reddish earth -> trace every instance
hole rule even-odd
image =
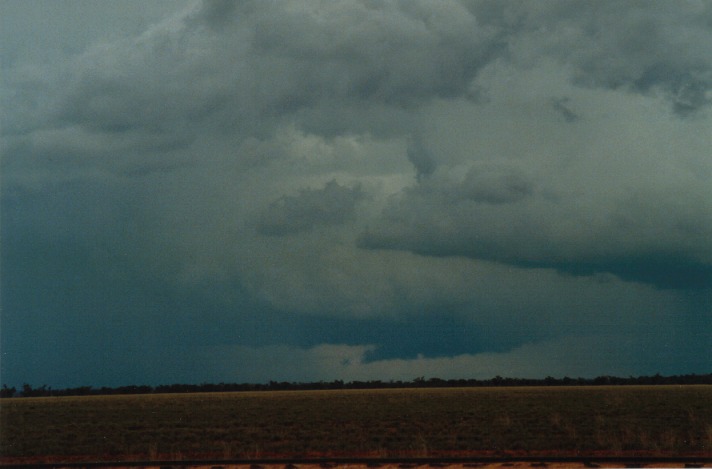
[[[404,464],[382,464],[377,466],[362,464],[340,464],[332,465],[310,464],[294,464],[294,469],[322,469],[326,467],[334,469],[402,469],[410,468],[417,469],[430,469],[434,468],[441,469],[517,469],[537,468],[552,469],[585,469],[590,467],[609,468],[641,467],[652,468],[712,467],[712,463],[697,465],[691,465],[683,462],[647,463],[640,465],[632,465],[624,463],[606,462],[585,463],[581,462],[556,462],[517,461],[513,462],[466,463],[449,463],[439,464],[435,463],[418,465]],[[193,463],[184,465],[179,463],[173,466],[169,463],[137,466],[136,465],[124,466],[114,463],[107,463],[107,468],[118,469],[134,469],[138,467],[145,469],[163,469],[167,467],[185,467],[193,469],[255,469],[255,465],[245,464],[235,464],[210,462],[210,464]],[[0,466],[10,464],[22,464],[30,467],[34,464],[48,463],[48,460],[36,461],[30,461],[26,459],[22,461],[3,461]],[[284,469],[289,464],[266,464],[259,465],[259,469]],[[61,469],[64,462],[70,466],[72,462],[64,460],[55,464],[54,468]]]
[[[476,465],[450,464],[446,466],[434,466],[424,465],[421,467],[429,469],[433,467],[448,469],[516,469],[537,468],[542,467],[546,469],[584,469],[587,467],[582,463],[547,463],[543,466],[535,462],[513,462],[511,463],[485,463]],[[194,469],[250,469],[250,465],[219,465],[211,464],[209,465],[193,465],[188,467]],[[680,468],[687,467],[683,464],[674,464],[666,463],[664,464],[645,464],[646,468]],[[367,466],[354,464],[335,465],[334,469],[367,469]],[[623,468],[627,466],[623,464],[603,463],[596,466],[603,468]],[[403,469],[404,465],[392,464],[383,464],[376,469]],[[312,464],[310,465],[297,465],[298,469],[323,469],[321,465]],[[266,469],[284,469],[285,465],[262,465],[261,468]],[[146,469],[162,469],[163,466],[142,466]],[[135,469],[135,467],[131,468],[127,467],[124,469]],[[114,469],[118,466],[112,466]]]
[[[374,463],[381,455],[328,455],[310,454],[297,457],[261,456],[268,463],[260,464],[258,459],[247,463],[233,464],[225,455],[182,455],[178,458],[170,455],[124,455],[120,457],[108,455],[103,457],[91,456],[46,456],[24,457],[0,457],[0,466],[13,465],[53,464],[58,469],[64,464],[73,467],[81,467],[81,463],[106,463],[106,467],[118,469],[127,468],[161,469],[167,467],[188,467],[194,469],[392,469],[454,469],[533,468],[558,469],[598,467],[603,468],[641,467],[656,468],[712,467],[712,454],[690,454],[673,456],[669,455],[648,453],[610,453],[602,452],[585,454],[537,453],[520,451],[518,452],[488,452],[448,454],[402,455],[387,458],[388,462]],[[360,457],[371,460],[367,463],[329,463],[329,459],[355,459]],[[472,458],[473,462],[446,462],[438,463],[437,457],[448,458]],[[477,462],[477,458],[503,458],[498,462]],[[568,457],[581,459],[573,462],[558,462],[554,460]],[[416,463],[406,461],[410,458],[427,458],[428,461]],[[120,464],[124,461],[128,463],[132,461],[146,461],[145,465],[128,464],[124,466]],[[631,463],[631,458],[639,458],[640,465]],[[655,462],[656,457],[666,458],[666,462]],[[314,463],[314,459],[325,459],[323,464]],[[404,458],[402,463],[396,462],[399,457]],[[285,461],[276,464],[275,459]],[[675,462],[675,457],[679,457],[679,462]],[[152,466],[151,461],[157,461]],[[621,457],[621,461],[614,460]],[[300,461],[312,460],[304,463]],[[548,456],[551,460],[545,461]]]

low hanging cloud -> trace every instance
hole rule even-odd
[[[360,236],[359,245],[365,248],[406,250],[429,256],[460,256],[499,262],[525,268],[551,268],[574,275],[589,275],[606,272],[614,274],[624,280],[644,282],[663,288],[710,288],[712,284],[712,261],[709,256],[709,238],[712,234],[712,227],[698,219],[683,220],[663,208],[649,210],[644,216],[653,218],[631,219],[618,210],[612,211],[601,220],[590,218],[601,214],[577,212],[575,204],[560,204],[542,198],[518,204],[503,205],[507,197],[520,198],[523,192],[504,185],[496,187],[500,192],[480,188],[479,196],[487,196],[486,203],[478,203],[470,199],[454,199],[438,195],[425,197],[421,194],[408,194],[384,212],[382,224],[371,228]],[[694,226],[692,234],[686,226]]]
[[[380,359],[371,360],[367,357],[379,348],[373,345],[320,344],[313,347],[272,346],[260,347],[226,346],[205,347],[198,352],[199,356],[219,358],[212,360],[212,369],[203,371],[206,376],[219,376],[221,380],[228,382],[304,381],[309,382],[341,380],[348,381],[411,381],[418,377],[449,379],[489,379],[495,376],[526,378],[541,378],[545,376],[592,377],[607,375],[623,376],[650,375],[674,368],[678,357],[670,342],[641,339],[632,341],[624,335],[585,335],[525,344],[505,352],[473,354],[462,354],[450,357],[427,357],[422,355],[412,358]],[[174,363],[175,351],[169,351],[161,366],[170,368],[176,382],[184,382],[187,378]],[[648,349],[659,361],[654,365],[640,365],[640,349]],[[189,368],[196,357],[186,357],[184,367]]]

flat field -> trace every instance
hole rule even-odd
[[[309,457],[415,457],[493,455],[617,455],[712,456],[712,386],[621,386],[609,387],[472,388],[305,391],[28,398],[1,399],[0,403],[0,461],[115,460],[151,459]]]

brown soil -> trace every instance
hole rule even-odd
[[[621,462],[615,462],[611,458],[620,457],[624,458],[639,457],[642,463],[647,458],[654,459],[656,455],[670,459],[670,455],[632,453],[595,453],[583,455],[577,454],[552,454],[517,452],[498,453],[482,452],[475,454],[449,454],[442,457],[483,458],[508,457],[522,460],[481,463],[443,463],[429,462],[421,464],[399,464],[395,463],[371,464],[314,464],[299,463],[300,458],[280,457],[273,456],[272,459],[283,459],[285,463],[275,464],[234,464],[217,462],[223,457],[219,455],[184,455],[181,459],[185,461],[213,461],[213,464],[191,464],[185,465],[166,455],[157,455],[153,458],[148,458],[144,455],[126,455],[120,458],[107,456],[102,458],[82,456],[74,456],[4,457],[0,456],[0,467],[10,465],[55,464],[57,469],[61,468],[63,463],[76,467],[82,463],[91,461],[106,462],[108,467],[115,469],[135,469],[139,467],[145,469],[163,469],[167,467],[199,469],[496,469],[527,469],[531,468],[552,469],[585,469],[589,467],[612,468],[637,467]],[[712,467],[711,454],[689,454],[678,456],[687,461],[698,456],[704,464],[687,467],[685,462],[647,463],[640,467],[659,468]],[[548,456],[553,459],[570,456],[575,457],[587,456],[591,463],[577,462],[540,462]],[[152,460],[167,462],[163,464],[140,466],[122,466],[120,461],[147,461]],[[316,459],[323,455],[312,454],[302,456],[303,459]],[[371,459],[378,459],[373,455],[359,455]],[[327,455],[323,460],[328,461],[330,457],[339,458],[334,455]],[[525,461],[528,456],[536,459],[536,461]],[[435,462],[438,455],[429,455]],[[172,467],[168,461],[176,461]],[[598,458],[610,460],[610,462],[602,461]],[[403,459],[408,459],[408,455],[403,455]]]
[[[327,467],[329,469],[527,469],[531,468],[546,469],[585,469],[589,467],[610,468],[618,468],[633,467],[622,463],[606,462],[593,465],[573,462],[560,462],[548,463],[519,461],[515,462],[481,463],[465,464],[460,463],[439,465],[435,464],[412,465],[406,464],[384,464],[376,466],[367,466],[363,464],[340,464]],[[119,466],[111,464],[111,469],[135,469],[139,467],[143,469],[165,469],[165,467],[199,469],[286,469],[289,464],[269,464],[254,466],[243,464],[220,464],[176,466],[165,465],[145,466]],[[683,463],[651,463],[643,466],[647,468],[679,468],[688,467]],[[325,465],[311,464],[294,464],[293,469],[325,469]],[[3,461],[0,466],[8,464],[25,464],[30,465],[41,461]],[[712,467],[711,463],[694,467]],[[60,462],[55,468],[60,469],[63,467]],[[47,463],[44,459],[42,462]]]

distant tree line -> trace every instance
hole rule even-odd
[[[35,388],[25,383],[20,390],[3,385],[0,391],[0,398],[102,395],[217,392],[268,391],[281,390],[325,390],[348,389],[421,388],[474,387],[565,386],[637,385],[677,385],[712,384],[712,373],[665,376],[659,375],[622,378],[613,376],[601,376],[594,378],[556,378],[549,376],[542,379],[508,378],[497,376],[487,380],[469,379],[447,379],[418,377],[411,381],[354,381],[346,382],[342,380],[311,382],[283,382],[271,381],[265,384],[233,383],[174,384],[153,386],[145,385],[134,385],[115,387],[99,387],[85,386],[61,389],[54,389],[45,385]]]

